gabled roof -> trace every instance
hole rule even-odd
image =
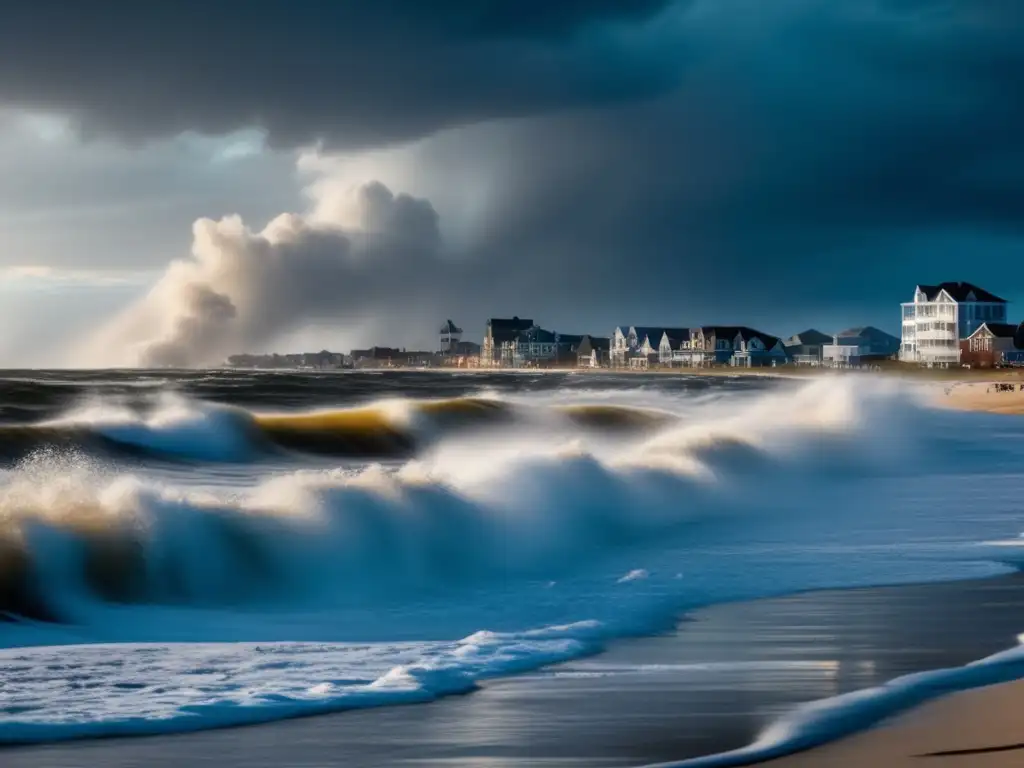
[[[555,333],[542,328],[538,326],[531,326],[530,328],[522,330],[516,334],[516,340],[527,343],[555,343],[556,337]]]
[[[1001,303],[1006,303],[1006,300],[995,295],[970,283],[964,282],[945,282],[935,285],[918,285],[917,287],[926,297],[928,301],[934,301],[938,296],[940,292],[944,291],[956,302],[971,301],[968,297],[973,292],[975,301]]]
[[[462,329],[458,328],[449,318],[440,328],[440,333],[445,334],[462,334]]]
[[[714,336],[717,338],[727,338],[731,340],[735,338],[741,328],[737,326],[701,326],[698,330],[706,336]]]
[[[894,343],[899,344],[900,340],[896,337],[872,326],[859,327],[849,328],[835,335],[840,338],[850,338],[852,337],[873,339],[877,341],[883,340],[889,343]]]
[[[714,335],[716,339],[727,339],[732,343],[739,335],[745,342],[757,337],[764,344],[767,349],[771,349],[781,341],[778,337],[744,326],[705,326],[699,329],[706,336]]]
[[[563,334],[559,333],[558,336],[558,340],[559,344],[571,346],[577,346],[582,342],[585,337],[584,335]]]
[[[808,329],[791,337],[785,343],[786,346],[818,345],[831,343],[833,338],[832,336],[819,331],[815,329]]]
[[[607,352],[610,348],[610,339],[605,337],[598,337],[584,336],[577,349],[580,355],[589,355],[592,351]]]
[[[736,335],[748,342],[755,338],[761,341],[765,348],[769,350],[773,348],[780,343],[780,339],[772,335],[764,333],[748,327],[738,327]]]
[[[1019,326],[1003,323],[985,322],[974,331],[968,339],[985,331],[998,338],[1014,338]]]
[[[663,335],[667,335],[670,343],[675,349],[682,343],[691,341],[691,330],[688,328],[667,328],[663,330]]]
[[[517,316],[510,319],[500,318],[492,318],[487,321],[487,325],[492,337],[495,342],[500,342],[511,341],[516,338],[518,334],[534,326],[532,319],[521,319]]]
[[[651,346],[659,346],[662,338],[667,333],[671,342],[689,339],[691,330],[684,328],[646,327],[632,326],[636,332],[638,340],[642,340],[645,336],[649,339]]]
[[[652,346],[658,346],[664,332],[664,328],[654,327],[632,326],[636,333],[637,340],[642,343],[643,339],[646,337]]]

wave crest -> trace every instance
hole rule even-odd
[[[854,391],[848,384],[761,396],[702,420],[671,427],[642,443],[626,443],[610,455],[598,456],[578,443],[549,445],[544,441],[450,442],[397,470],[303,471],[270,479],[251,491],[233,495],[183,490],[117,473],[81,455],[51,452],[37,455],[4,478],[0,494],[0,611],[41,619],[74,617],[76,599],[132,603],[219,605],[287,599],[350,601],[396,599],[481,586],[498,579],[554,578],[653,539],[668,540],[701,519],[761,513],[750,498],[784,497],[798,482],[808,497],[825,470],[849,471],[852,461],[883,462],[892,438],[888,429],[905,404],[886,393]],[[458,405],[456,413],[491,413],[484,407]]]
[[[115,402],[97,402],[54,421],[24,425],[0,425],[0,458],[18,460],[41,448],[66,448],[99,455],[148,455],[181,460],[243,462],[275,452],[286,451],[343,458],[403,459],[447,436],[472,429],[551,426],[551,418],[566,427],[638,434],[665,426],[675,419],[670,413],[619,405],[526,405],[496,398],[464,397],[436,400],[388,400],[361,406],[321,411],[286,413],[256,413],[224,405],[195,401],[165,393],[139,409]]]

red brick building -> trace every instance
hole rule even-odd
[[[960,342],[961,349],[960,362],[964,365],[969,365],[973,368],[984,368],[998,366],[1004,362],[1004,355],[1019,350],[1015,345],[1015,337],[1019,327],[1011,324],[991,322],[983,324],[968,337]]]

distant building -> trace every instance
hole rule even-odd
[[[470,341],[458,341],[455,345],[452,355],[466,357],[479,357],[481,350],[481,345]]]
[[[792,362],[798,365],[807,365],[816,366],[822,363],[822,347],[827,344],[831,344],[833,340],[832,336],[821,332],[815,329],[809,329],[791,337],[783,343]]]
[[[517,316],[510,319],[490,318],[487,322],[480,355],[481,365],[488,366],[511,364],[511,360],[503,361],[502,356],[503,345],[510,350],[508,343],[516,339],[518,335],[534,326],[533,319],[521,319]]]
[[[1019,327],[1011,324],[990,322],[983,324],[967,338],[961,341],[960,362],[977,368],[986,368],[998,366],[1008,362],[1015,362],[1024,350],[1024,344],[1018,345],[1018,341],[1024,342],[1024,339],[1017,339],[1019,329],[1024,327],[1024,322]]]
[[[578,350],[585,337],[584,335],[565,334],[556,333],[556,353],[555,362],[559,365],[576,365],[578,360]]]
[[[584,368],[599,368],[609,364],[610,339],[606,338],[587,336],[583,336],[577,350],[577,366]]]
[[[859,366],[864,363],[892,358],[899,353],[901,343],[899,339],[872,326],[867,326],[848,329],[834,335],[832,343],[823,345],[822,350],[823,364],[835,367]]]
[[[898,359],[907,362],[944,366],[959,363],[961,350],[960,341],[969,338],[984,322],[1005,323],[1007,315],[1006,300],[967,282],[947,282],[936,285],[918,285],[915,290],[913,301],[902,304],[902,338]]]
[[[733,353],[730,364],[737,367],[772,367],[787,363],[788,357],[781,338],[746,327],[739,327],[733,342]]]
[[[691,336],[692,364],[699,366],[715,364],[724,364],[730,362],[733,352],[733,343],[738,332],[739,327],[717,326],[705,326],[691,330]]]
[[[631,354],[635,352],[637,345],[636,330],[629,326],[616,326],[610,338],[610,366],[615,367],[626,367]]]
[[[282,354],[239,354],[228,357],[224,363],[228,366],[233,367],[267,369],[338,369],[346,366],[346,356],[340,353],[323,350],[319,352]]]
[[[529,328],[521,331],[508,341],[502,342],[501,349],[501,358],[503,362],[517,368],[529,365],[546,364],[552,364],[557,358],[557,346],[558,338],[555,332],[534,325]]]
[[[439,346],[439,350],[442,355],[450,355],[455,354],[456,348],[460,341],[463,331],[454,324],[450,318],[440,327]]]
[[[775,366],[785,363],[788,359],[785,347],[778,337],[744,326],[705,326],[691,330],[691,358],[694,365],[727,364],[740,367],[752,367]]]
[[[665,328],[662,332],[658,348],[658,362],[664,366],[687,366],[692,365],[691,330],[686,328]]]
[[[353,349],[350,354],[354,367],[386,367],[405,363],[406,355],[402,349],[375,346],[367,349]]]
[[[677,349],[680,341],[689,337],[689,330],[658,327],[634,326],[617,326],[610,338],[610,364],[614,367],[646,367],[652,362],[670,362],[672,341],[675,340]],[[666,332],[669,337],[663,356],[662,348]]]

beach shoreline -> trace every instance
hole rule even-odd
[[[777,768],[857,768],[880,765],[890,768],[911,768],[922,765],[922,760],[939,768],[1013,768],[1024,763],[1024,724],[1019,714],[1024,702],[1024,679],[954,693],[928,702],[879,725],[811,750],[762,763]]]
[[[666,763],[736,749],[750,743],[781,716],[804,703],[881,685],[898,676],[962,665],[1008,648],[1024,625],[1024,577],[1015,574],[963,581],[818,591],[753,601],[722,604],[693,612],[670,634],[617,642],[600,655],[516,676],[488,681],[473,693],[422,704],[350,711],[240,728],[137,738],[83,741],[4,749],[5,768],[69,768],[102,764],[110,768],[245,765],[249,768],[304,768],[342,764],[356,767],[490,765],[506,768],[609,768]],[[830,765],[815,756],[847,753],[864,739],[877,739],[878,728],[770,763],[795,766]],[[844,768],[862,763],[834,763]]]

